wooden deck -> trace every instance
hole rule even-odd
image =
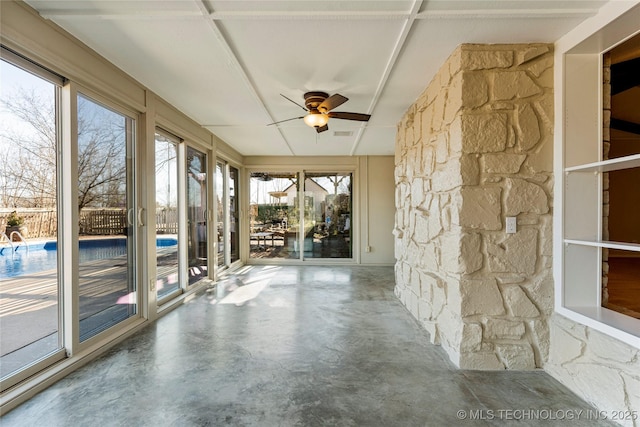
[[[58,298],[59,294],[56,269],[0,280],[0,376],[5,376],[46,355],[58,348]],[[79,297],[80,301],[80,333],[81,339],[89,337],[135,314],[137,310],[136,304],[137,294],[128,289],[126,256],[82,263],[79,267],[80,281]],[[177,281],[177,258],[167,249],[159,249],[157,272],[159,281],[170,282]]]
[[[0,280],[0,319],[2,338],[0,346],[0,357],[54,333],[58,328],[58,287],[56,269]],[[110,307],[117,305],[130,305],[136,301],[135,293],[128,288],[127,273],[127,262],[125,256],[82,263],[79,267],[80,282],[79,295],[80,321],[85,320]]]

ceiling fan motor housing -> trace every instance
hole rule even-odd
[[[308,92],[304,94],[305,104],[308,110],[317,110],[318,106],[330,96],[324,92],[313,92]]]

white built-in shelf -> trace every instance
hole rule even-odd
[[[637,348],[640,348],[640,319],[625,315],[606,308],[597,306],[581,307],[576,307],[568,306],[558,310],[562,314],[581,323],[607,334]]]
[[[640,154],[634,155],[596,162],[582,165],[565,168],[565,172],[608,172],[623,169],[638,167],[640,167]]]
[[[607,241],[592,241],[584,240],[568,239],[564,239],[565,244],[569,244],[595,247],[613,249],[623,250],[636,252],[640,252],[640,244],[634,243],[627,243]]]

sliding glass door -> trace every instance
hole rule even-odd
[[[229,166],[229,184],[228,188],[229,194],[228,208],[229,214],[229,239],[230,263],[232,263],[239,260],[239,232],[238,228],[239,224],[239,199],[238,195],[239,183],[239,173],[238,169],[232,166]]]
[[[207,255],[207,162],[206,154],[199,151],[191,147],[187,147],[187,166],[186,170],[187,186],[188,251],[188,283],[190,285],[208,276]]]
[[[249,259],[257,260],[266,259],[311,259],[334,258],[349,259],[353,257],[352,244],[352,172],[309,172],[261,171],[257,170],[250,173],[249,238]]]
[[[219,269],[224,269],[240,259],[239,252],[239,170],[223,160],[218,160],[216,164],[216,173],[215,177],[216,183],[217,216],[217,265]]]
[[[134,150],[135,120],[84,95],[80,94],[77,100],[78,128],[78,201],[80,238],[78,243],[79,263],[79,326],[80,342],[84,341],[130,317],[137,313],[136,273],[136,230],[139,213],[136,208],[136,200],[134,176]]]
[[[155,206],[156,228],[156,287],[157,297],[159,301],[175,293],[179,292],[181,288],[180,284],[179,251],[180,244],[178,239],[179,217],[178,201],[179,197],[178,154],[179,139],[162,131],[157,131],[155,137],[155,186],[156,202]]]
[[[0,113],[0,156],[0,250],[0,374],[3,390],[16,382],[18,374],[25,375],[25,369],[37,370],[36,362],[45,359],[61,348],[61,326],[59,322],[62,296],[59,263],[58,215],[60,208],[57,188],[59,168],[60,133],[58,128],[59,92],[63,83],[60,79],[41,70],[41,76],[33,63],[27,70],[4,60],[6,52],[2,50],[3,58],[0,62],[0,73],[2,80],[0,87],[0,101],[3,107]]]
[[[136,139],[139,113],[122,101],[68,80],[1,46],[0,122],[0,263],[0,392],[4,392],[65,358],[81,357],[95,345],[111,340],[140,320],[142,291],[158,292],[147,297],[149,318],[156,316],[153,300],[163,303],[198,281],[208,277],[208,244],[209,195],[208,156],[167,132],[157,129],[154,142],[142,158],[136,155],[140,147]],[[223,207],[228,218],[227,259],[231,262],[238,260],[239,170],[225,164],[226,187]],[[143,288],[138,281],[149,261],[151,266]],[[146,219],[155,217],[155,229],[146,227]],[[155,185],[147,187],[142,184],[155,178]],[[143,190],[145,197],[138,200],[139,190]]]
[[[0,99],[3,105],[0,150],[4,160],[0,166],[0,237],[0,319],[2,338],[0,342],[0,370],[3,390],[90,344],[91,339],[138,316],[137,270],[139,250],[137,233],[144,216],[136,201],[136,113],[115,106],[95,95],[89,95],[81,88],[2,47]]]
[[[299,237],[300,221],[299,215],[298,192],[299,172],[269,172],[257,171],[252,173],[250,178],[249,237],[249,258],[254,259],[271,259],[275,258],[290,259],[300,259]]]
[[[228,187],[227,183],[225,162],[219,160],[216,164],[215,180],[216,188],[215,194],[216,196],[217,218],[217,264],[218,268],[222,268],[226,266],[226,255],[228,248],[226,241],[227,230],[229,226],[225,208],[226,193],[225,189]]]
[[[352,182],[352,173],[312,173],[306,172],[305,176],[304,193],[304,258],[352,258],[351,220],[352,204],[351,188]]]

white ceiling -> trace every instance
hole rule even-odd
[[[396,125],[409,106],[415,101],[448,56],[461,43],[553,42],[594,13],[607,1],[511,0],[396,0],[348,1],[272,0],[240,1],[195,0],[79,1],[27,0],[30,5],[156,93],[245,155],[391,155],[394,151]],[[303,94],[308,91],[339,93],[349,98],[348,102],[333,110],[373,114],[369,123],[330,119],[329,131],[318,134],[299,119],[268,127],[271,122],[305,115],[301,108],[283,98],[280,93],[304,105]],[[334,131],[352,131],[352,136],[335,136]]]

